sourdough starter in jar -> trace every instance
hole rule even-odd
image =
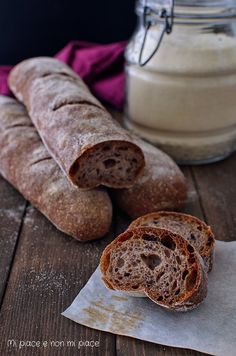
[[[126,126],[141,136],[164,150],[181,163],[202,163],[218,160],[227,156],[235,149],[236,143],[236,38],[232,32],[234,28],[231,24],[215,26],[177,24],[173,26],[173,31],[169,36],[165,34],[158,50],[149,62],[143,68],[137,64],[137,54],[140,50],[140,44],[143,39],[143,31],[136,32],[128,47],[126,54],[127,63],[126,68]],[[150,28],[146,40],[144,54],[151,51],[158,36],[159,24]]]

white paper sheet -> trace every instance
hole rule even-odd
[[[147,298],[128,297],[121,293],[108,290],[101,280],[101,274],[99,268],[95,271],[84,288],[80,292],[71,305],[61,314],[66,317],[88,327],[113,333],[132,337],[160,344],[197,350],[208,354],[234,356],[236,355],[236,242],[223,242],[217,241],[214,266],[209,276],[208,295],[204,303],[194,310],[186,313],[179,313],[167,310],[158,306]]]

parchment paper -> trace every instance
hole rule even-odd
[[[99,268],[93,274],[86,285],[80,292],[69,308],[61,314],[76,322],[89,327],[117,334],[124,335],[160,344],[196,350],[214,355],[236,355],[236,242],[223,242],[217,241],[214,266],[209,276],[208,295],[204,303],[194,310],[186,313],[179,313],[167,310],[158,306],[147,298],[128,297],[121,293],[108,290],[101,280],[101,274]]]

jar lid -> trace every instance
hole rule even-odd
[[[172,31],[173,24],[195,24],[220,24],[229,21],[236,21],[236,0],[137,0],[136,12],[142,18],[145,31],[140,51],[138,62],[140,66],[145,66],[158,50],[165,33],[170,34]],[[157,41],[156,46],[150,56],[144,60],[142,58],[147,35],[150,27],[158,23],[160,27],[160,35]]]
[[[236,7],[235,0],[175,0],[176,7],[177,6],[186,6],[205,7],[219,7],[217,6],[226,7]],[[154,1],[152,2],[156,2],[158,1]]]
[[[236,7],[236,5],[235,0],[175,0],[175,5],[178,6],[182,6],[189,7],[187,6],[198,7],[204,7],[202,8],[211,7],[220,7],[224,8],[231,7]],[[165,6],[169,4],[170,6],[172,1],[168,0],[139,0],[138,2],[143,4],[155,6],[159,7],[160,6]]]
[[[236,0],[137,0],[136,13],[140,16],[142,16],[145,8],[149,8],[149,15],[153,22],[155,22],[155,17],[159,16],[160,18],[160,13],[165,9],[170,15],[171,11],[175,22],[182,23],[190,23],[195,20],[201,23],[209,21],[220,22],[218,21],[230,19],[231,20],[236,18]]]

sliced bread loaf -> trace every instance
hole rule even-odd
[[[55,59],[46,57],[39,57],[26,60],[18,64],[11,72],[9,76],[9,86],[19,101],[23,102],[27,109],[30,117],[50,154],[58,164],[72,183],[83,189],[90,189],[102,185],[115,188],[127,188],[132,186],[144,167],[144,155],[139,146],[135,144],[130,134],[115,121],[98,100],[94,97],[78,75],[65,64]]]
[[[100,266],[103,280],[108,288],[121,291],[143,293],[156,303],[166,308],[178,311],[186,311],[194,308],[203,301],[207,294],[206,274],[203,267],[201,258],[194,248],[181,236],[173,233],[167,230],[150,227],[140,227],[138,228],[130,229],[121,234],[111,243],[107,246],[102,255],[100,262]]]
[[[206,267],[206,271],[209,272],[212,268],[213,256],[215,241],[214,235],[210,227],[203,222],[199,219],[193,216],[187,214],[172,212],[162,211],[164,212],[157,212],[148,214],[139,218],[135,220],[131,223],[130,228],[149,226],[167,229],[182,236],[189,241],[201,256],[203,260]]]

